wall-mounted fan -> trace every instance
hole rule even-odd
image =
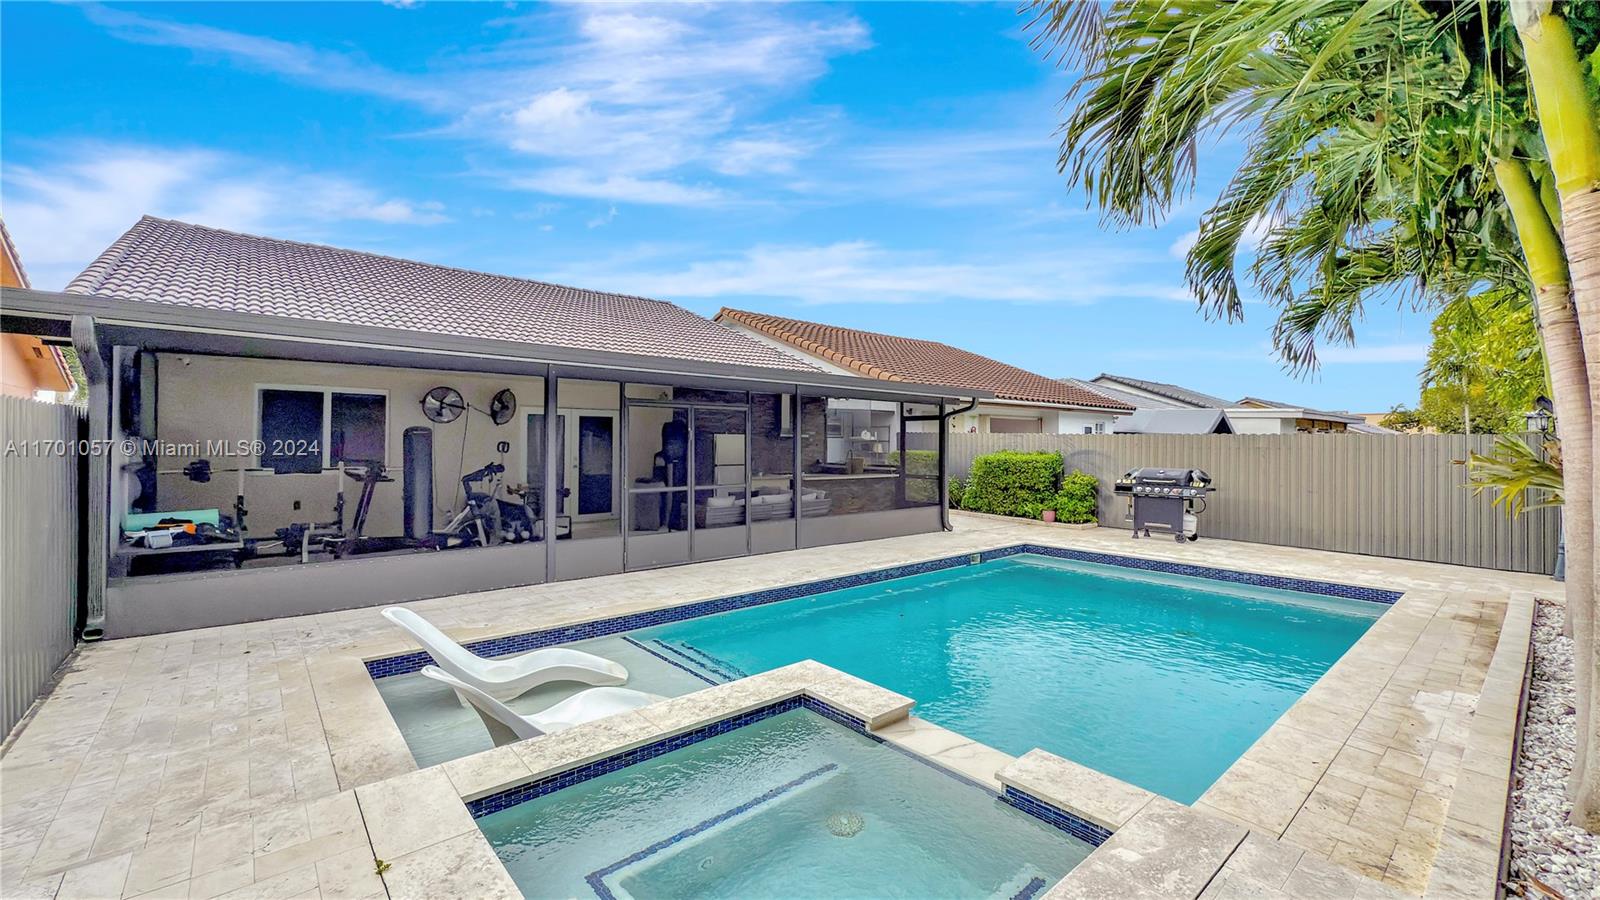
[[[508,388],[498,391],[492,398],[489,411],[489,416],[495,425],[505,425],[511,420],[517,410],[517,398],[513,391]]]
[[[442,424],[453,422],[467,409],[467,404],[458,390],[445,386],[440,386],[431,389],[426,393],[421,402],[425,417],[434,422]]]

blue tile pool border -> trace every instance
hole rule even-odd
[[[1402,594],[1396,591],[1282,576],[1265,575],[1197,565],[1030,544],[1021,544],[735,595],[598,620],[471,642],[464,646],[482,656],[499,656],[605,636],[793,599],[1027,554],[1226,582],[1392,605]],[[370,677],[381,678],[418,671],[432,660],[424,650],[365,662]]]
[[[637,864],[683,840],[768,803],[822,776],[838,769],[838,763],[829,763],[796,778],[668,837],[653,843],[625,857],[588,874],[584,879],[600,900],[617,900],[616,896],[605,882],[606,878],[630,866]]]
[[[1112,831],[1014,787],[1005,785],[1000,799],[1010,805],[1096,847],[1102,844],[1112,836]]]
[[[1011,806],[1096,848],[1111,836],[1111,831],[1023,791],[1006,785],[999,795],[992,788],[872,733],[863,720],[808,695],[802,694],[706,725],[660,739],[597,761],[581,765],[498,792],[464,802],[475,820],[526,802],[632,766],[787,712],[802,709],[821,716],[880,745],[886,746],[948,777],[984,792]]]
[[[882,741],[869,733],[864,721],[808,696],[798,696],[779,701],[757,709],[649,743],[636,748],[467,802],[468,811],[476,819],[663,755],[786,712],[803,708],[858,733]]]

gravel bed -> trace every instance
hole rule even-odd
[[[1571,805],[1566,796],[1566,785],[1575,754],[1574,662],[1572,640],[1561,635],[1564,610],[1559,604],[1538,601],[1533,628],[1533,669],[1523,740],[1516,766],[1512,803],[1509,891],[1531,897],[1600,898],[1600,837],[1567,823]]]

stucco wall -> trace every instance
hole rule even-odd
[[[434,429],[435,518],[442,524],[445,512],[460,503],[458,477],[463,465],[467,471],[501,458],[494,446],[503,439],[513,446],[505,458],[510,480],[519,482],[524,468],[526,413],[543,408],[543,378],[192,355],[160,354],[157,365],[157,437],[164,443],[249,440],[256,438],[256,385],[307,386],[388,391],[386,463],[394,482],[378,485],[366,532],[373,535],[400,535],[402,435],[406,427],[429,426]],[[244,481],[251,533],[257,537],[270,536],[273,530],[295,522],[326,521],[332,517],[338,473],[315,474],[249,474]],[[473,412],[447,424],[431,423],[423,416],[420,401],[427,390],[440,384],[456,388],[473,405],[486,410],[494,393],[509,386],[520,401],[517,415],[505,426],[494,426],[487,416]],[[193,483],[179,474],[158,477],[158,495],[161,509],[218,508],[230,513],[237,484],[234,474],[217,472],[208,484]],[[346,476],[346,521],[353,515],[360,484]],[[256,460],[211,456],[214,469],[256,464]],[[198,456],[160,459],[160,469],[180,469]],[[604,402],[603,396],[574,396],[574,400]]]

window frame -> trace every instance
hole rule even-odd
[[[262,393],[268,390],[320,393],[322,397],[322,411],[321,434],[319,438],[321,457],[321,467],[324,471],[331,467],[332,402],[334,394],[347,394],[383,397],[382,461],[386,468],[389,464],[390,393],[388,389],[321,385],[269,383],[255,383],[253,387],[253,416],[254,438],[259,447],[265,439],[262,434]],[[255,467],[262,468],[262,454],[256,454]],[[275,473],[271,474],[309,474],[305,473]]]

